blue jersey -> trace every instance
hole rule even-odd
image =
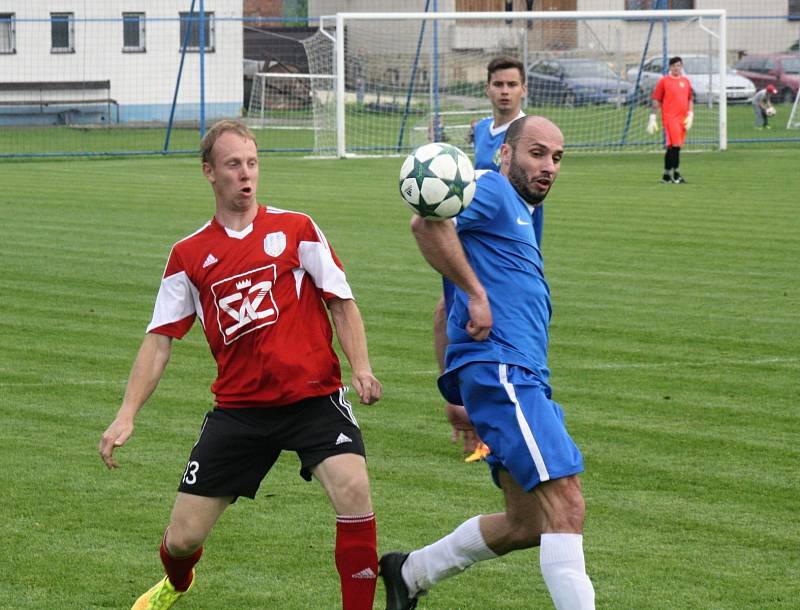
[[[504,140],[506,131],[510,123],[505,124],[497,130],[493,130],[493,117],[489,116],[479,121],[474,125],[473,132],[473,139],[475,156],[474,165],[476,169],[487,169],[499,171],[500,167],[499,149]]]
[[[493,117],[489,116],[479,121],[474,125],[473,132],[474,154],[475,158],[474,163],[475,169],[488,169],[496,171],[500,171],[500,146],[504,141],[506,132],[511,121],[497,129],[493,128],[494,122]],[[543,208],[540,204],[535,211],[533,216],[534,228],[537,240],[541,247],[543,230]],[[519,116],[525,116],[521,112]]]
[[[454,287],[448,314],[447,331],[449,342],[446,354],[446,370],[439,383],[446,399],[456,403],[460,397],[453,384],[457,384],[457,375],[450,374],[469,362],[494,362],[521,366],[533,373],[546,385],[550,379],[547,364],[548,328],[551,314],[550,292],[543,274],[543,260],[534,232],[529,206],[517,193],[507,178],[495,172],[487,172],[480,178],[472,204],[458,216],[456,228],[469,262],[487,293],[493,315],[493,325],[489,337],[483,341],[474,341],[466,331],[469,314],[466,294],[459,287]]]

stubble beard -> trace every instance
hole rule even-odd
[[[519,195],[530,205],[537,206],[543,202],[549,192],[549,188],[543,193],[537,192],[532,189],[526,175],[514,162],[513,156],[512,161],[509,169],[508,178],[510,182]]]

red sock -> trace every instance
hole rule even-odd
[[[162,539],[160,550],[160,556],[167,575],[170,581],[177,591],[187,591],[192,582],[193,578],[192,571],[193,567],[197,564],[203,552],[202,546],[189,556],[177,558],[172,556],[168,551]]]
[[[373,513],[357,517],[347,516],[337,516],[336,533],[335,559],[341,582],[343,610],[372,610],[378,570],[376,520]]]

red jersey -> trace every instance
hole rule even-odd
[[[152,320],[146,331],[182,339],[198,316],[218,368],[217,378],[211,387],[219,407],[265,407],[286,405],[308,397],[328,394],[341,387],[340,363],[332,347],[332,330],[324,301],[334,297],[352,299],[352,293],[341,264],[325,237],[310,217],[300,213],[259,206],[254,222],[241,232],[229,230],[213,219],[194,233],[178,242],[172,248],[157,297]]]
[[[692,91],[690,81],[684,76],[674,77],[668,74],[661,78],[653,91],[652,99],[661,102],[662,119],[678,118],[683,119],[687,116],[692,96]]]

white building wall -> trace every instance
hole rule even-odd
[[[111,84],[110,97],[118,102],[121,120],[165,120],[169,114],[181,57],[179,12],[188,12],[191,3],[181,0],[111,0],[83,2],[72,0],[3,0],[0,12],[14,13],[16,18],[16,54],[0,55],[0,81],[9,82],[109,80]],[[204,0],[205,11],[214,13],[214,51],[205,53],[205,97],[207,118],[240,113],[243,96],[243,37],[241,0]],[[188,52],[185,58],[179,95],[177,119],[196,119],[200,100],[199,52]],[[51,53],[51,32],[50,15],[57,12],[74,13],[74,53]],[[122,12],[145,13],[144,52],[123,52]],[[97,92],[85,94],[96,97]]]
[[[747,53],[782,52],[800,37],[800,21],[787,20],[788,0],[695,0],[695,8],[699,10],[723,9],[727,11],[728,50],[731,58]],[[594,50],[599,46],[617,45],[617,40],[622,48],[613,51],[628,56],[642,50],[641,44],[649,28],[648,24],[627,22],[623,27],[621,34],[617,34],[615,25],[610,22],[593,22],[589,28],[581,26],[577,33],[578,49]],[[316,17],[344,12],[422,12],[427,0],[308,0],[308,17]],[[459,26],[451,35],[453,47],[478,49],[482,46],[490,47],[507,45],[508,33],[499,28],[464,30]],[[669,52],[681,53],[702,52],[698,45],[704,44],[695,24],[690,28],[678,26],[672,27],[669,33]],[[625,10],[625,0],[577,0],[578,11]],[[438,0],[439,12],[455,11],[455,0]],[[386,36],[385,45],[403,46],[402,41]],[[598,45],[598,40],[603,41],[603,45]]]

